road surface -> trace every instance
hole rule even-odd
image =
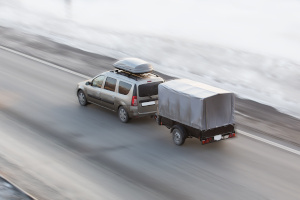
[[[298,155],[239,134],[237,138],[202,146],[197,139],[187,139],[185,145],[181,147],[175,146],[172,142],[168,129],[158,126],[151,118],[144,118],[133,120],[126,124],[121,123],[115,113],[92,105],[81,107],[78,102],[75,93],[76,84],[84,79],[78,76],[0,49],[0,172],[28,192],[39,199],[158,199],[291,199],[299,199],[300,171],[300,160]]]

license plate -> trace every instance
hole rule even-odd
[[[216,135],[215,137],[214,135],[214,140],[217,141],[221,140],[222,136],[220,135]]]
[[[149,101],[151,102],[146,102],[142,103],[143,108],[144,106],[155,105],[155,101]]]

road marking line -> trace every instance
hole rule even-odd
[[[254,119],[254,118],[250,116],[245,114],[238,111],[235,111],[235,113],[248,118]]]
[[[49,66],[66,72],[73,74],[86,79],[90,79],[90,77],[74,71],[67,69],[57,65],[40,59],[32,56],[28,55],[25,54],[8,48],[0,45],[1,50],[2,49],[10,52],[21,56],[38,62]]]
[[[35,57],[31,56],[25,54],[8,48],[0,45],[0,48],[7,51],[11,52],[24,57],[38,62],[49,66],[75,75],[86,79],[90,79],[92,77],[87,76],[77,72],[67,69],[57,65],[51,63]],[[298,151],[296,150],[285,146],[268,140],[251,134],[240,130],[236,130],[238,131],[236,132],[246,136],[257,140],[265,143],[276,147],[290,152],[295,154],[300,155],[300,151]]]
[[[236,130],[238,134],[241,134],[246,136],[260,141],[276,147],[290,152],[295,154],[300,155],[300,151],[293,149],[277,143],[271,141],[257,136],[251,134],[240,130]]]

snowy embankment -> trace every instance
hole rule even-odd
[[[300,97],[299,87],[300,83],[300,58],[298,54],[300,48],[300,1],[292,0],[279,0],[275,2],[270,0],[230,0],[226,2],[218,0],[210,1],[198,1],[194,0],[180,1],[174,1],[168,0],[147,2],[134,0],[121,1],[71,0],[51,0],[40,1],[34,0],[20,1],[14,0],[8,1],[0,0],[0,25],[14,28],[34,34],[45,36],[53,40],[85,50],[116,58],[131,57],[138,57],[153,63],[156,70],[173,76],[188,78],[203,82],[235,92],[241,97],[257,101],[274,107],[281,111],[300,118],[300,108],[298,104]]]

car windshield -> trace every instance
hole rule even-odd
[[[158,95],[158,85],[163,82],[161,81],[157,82],[150,83],[139,85],[138,89],[139,93],[140,98],[141,97],[145,97],[149,96]]]

